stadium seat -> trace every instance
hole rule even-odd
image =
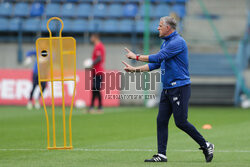
[[[8,24],[9,26],[8,22],[9,23],[7,18],[0,18],[0,31],[7,31],[8,29]]]
[[[80,3],[76,9],[76,12],[75,13],[76,17],[88,17],[92,15],[92,6],[90,4],[86,3],[81,3],[81,5]]]
[[[39,18],[30,18],[26,19],[23,23],[23,31],[32,32],[37,32],[41,30],[41,23]]]
[[[103,25],[103,31],[106,32],[113,33],[118,31],[118,25],[119,25],[117,20],[113,19],[109,19],[111,20],[106,20]]]
[[[47,5],[45,11],[46,16],[50,17],[59,16],[60,16],[60,4],[56,3],[51,3]]]
[[[158,33],[158,30],[157,30],[159,23],[159,19],[154,19],[156,20],[152,20],[150,23],[150,32],[154,33]]]
[[[67,1],[65,0],[51,0],[52,3],[61,3]]]
[[[46,0],[37,0],[36,2],[42,3],[44,4],[48,1]]]
[[[19,30],[19,26],[23,26],[19,24],[23,24],[22,19],[20,18],[13,18],[9,20],[9,30],[12,31],[18,31]]]
[[[107,12],[108,11],[107,15],[108,17],[119,18],[123,16],[123,8],[121,4],[111,4],[108,8]]]
[[[96,5],[94,5],[93,11],[94,17],[106,17],[107,13],[107,6],[105,4],[101,3],[100,3]]]
[[[126,3],[128,1],[126,0],[115,0],[115,2],[122,3]]]
[[[72,25],[73,21],[70,19],[64,19],[62,20],[64,25],[63,30],[63,32],[72,32]]]
[[[20,17],[25,17],[29,16],[29,5],[27,3],[21,2],[20,3],[16,3],[15,7],[14,8],[14,15]]]
[[[138,6],[137,5],[132,3],[129,3],[124,6],[123,11],[124,17],[135,17],[137,13],[138,9]]]
[[[33,17],[38,16],[42,16],[44,11],[44,5],[41,3],[34,3],[31,5],[30,16]]]
[[[86,3],[84,2],[89,3],[93,3],[93,0],[77,0],[81,3],[83,2]]]
[[[89,32],[102,32],[103,28],[103,23],[104,25],[103,21],[98,19],[93,19],[95,20],[90,20],[89,25]]]
[[[66,0],[66,2],[70,2],[75,3],[80,1],[78,0]]]
[[[88,24],[87,20],[83,19],[77,19],[73,21],[72,26],[72,31],[75,32],[80,33],[81,32],[82,33],[88,31]]]
[[[189,0],[175,0],[176,3],[185,3]]]
[[[128,2],[134,2],[139,3],[143,1],[144,0],[128,0]]]
[[[233,76],[234,74],[233,70],[225,55],[215,54],[206,54],[202,53],[198,54],[199,53],[195,54],[191,54],[189,55],[190,69],[190,73],[191,75],[210,76]],[[232,56],[235,58],[235,56],[231,55]]]
[[[150,2],[155,3],[175,3],[176,0],[150,0]]]
[[[186,10],[185,5],[181,4],[175,4],[172,8],[172,12],[176,13],[180,18],[181,18],[185,17],[186,13]]]
[[[49,27],[52,32],[59,31],[61,27],[61,25],[59,21],[55,20],[54,20],[50,22]],[[41,28],[42,32],[48,32],[47,27],[47,21],[50,19],[48,18],[43,20],[42,19],[42,24]]]
[[[6,2],[4,3],[0,3],[0,16],[11,16],[12,14],[12,12],[13,8],[11,3]]]
[[[112,3],[113,2],[113,0],[98,0],[98,3]],[[115,1],[115,0],[114,1]]]
[[[176,0],[163,0],[164,2],[171,3],[175,3]],[[160,0],[158,0],[158,1],[159,1]]]
[[[141,33],[144,31],[144,20],[137,20],[136,23],[136,32]]]
[[[62,5],[61,10],[61,15],[64,17],[74,17],[75,15],[76,7],[75,9],[75,4],[71,3],[66,3]]]
[[[48,19],[43,19],[41,24],[41,28],[42,32],[47,32],[47,23]],[[52,28],[52,25],[51,25],[50,27],[51,29],[52,30],[51,26]]]
[[[145,5],[142,5],[139,10],[139,16],[144,17],[145,17]],[[152,15],[154,14],[152,14],[154,10],[153,7],[155,6],[151,5],[149,7],[149,16],[152,17],[154,17]]]
[[[156,6],[154,10],[155,12],[153,14],[154,17],[159,17],[168,16],[170,12],[170,9],[168,5],[166,4],[160,4],[156,5]]]
[[[122,20],[119,22],[119,32],[124,33],[131,33],[135,28],[135,24],[134,20],[126,19]]]

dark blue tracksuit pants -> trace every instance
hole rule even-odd
[[[33,81],[33,85],[32,89],[30,93],[30,97],[29,100],[32,100],[33,98],[33,94],[35,89],[38,84],[39,86],[38,75],[39,74],[33,73],[33,78],[32,76]],[[46,82],[41,82],[42,92],[43,92],[46,86]],[[41,94],[40,92],[39,97],[40,99]]]
[[[168,128],[169,120],[173,112],[173,114],[176,126],[185,132],[197,142],[200,146],[205,147],[206,147],[206,142],[202,135],[198,132],[194,126],[187,121],[188,115],[188,104],[191,93],[191,88],[190,84],[185,86],[169,89],[164,89],[161,94],[160,104],[159,105],[159,110],[157,118],[157,129],[158,149],[158,153],[166,155],[166,151],[168,138]]]

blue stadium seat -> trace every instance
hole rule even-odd
[[[41,3],[45,4],[47,1],[48,0],[37,0],[35,1]]]
[[[171,3],[175,3],[176,0],[163,0],[164,2]],[[160,0],[158,0],[158,1],[159,1]]]
[[[108,8],[107,12],[108,11],[107,15],[108,17],[119,18],[123,16],[123,8],[121,4],[111,4]]]
[[[90,4],[86,3],[83,3],[79,4],[76,10],[75,15],[78,17],[88,17],[92,15],[92,6]]]
[[[7,18],[0,18],[0,31],[7,31],[8,29],[8,24],[9,26],[8,22],[9,23]]]
[[[64,25],[63,32],[72,32],[72,20],[70,19],[64,19],[62,20]]]
[[[119,32],[124,33],[131,33],[134,29],[135,31],[135,24],[134,20],[128,19],[124,19],[120,21],[119,24]]]
[[[78,0],[66,0],[66,2],[70,2],[75,3],[80,1]]]
[[[234,73],[230,64],[225,56],[226,55],[212,54],[206,54],[202,53],[200,54],[189,54],[190,72],[191,75],[210,76],[233,76],[234,74]],[[231,55],[234,57],[236,56]]]
[[[20,17],[25,17],[29,16],[29,5],[27,3],[21,2],[20,3],[16,3],[15,7],[14,8],[14,15]]]
[[[136,23],[136,32],[140,33],[144,32],[144,20],[137,20]]]
[[[189,0],[150,0],[150,2],[155,3],[185,3]]]
[[[152,20],[150,23],[150,31],[153,33],[158,33],[158,30],[157,29],[159,25],[159,19],[154,19],[156,20]]]
[[[51,3],[47,5],[45,11],[46,16],[50,17],[59,16],[60,16],[60,4],[56,3]]]
[[[176,3],[185,3],[189,0],[175,0]]]
[[[103,21],[98,19],[93,19],[95,20],[90,20],[89,25],[89,32],[102,32],[103,28],[103,23],[104,25]]]
[[[128,1],[126,0],[115,0],[115,2],[122,3],[124,3]]]
[[[125,5],[123,9],[124,17],[135,17],[137,13],[138,9],[138,6],[137,5],[132,3],[129,3]]]
[[[169,5],[165,4],[160,4],[156,5],[154,10],[155,12],[153,14],[154,17],[159,17],[168,16],[170,12],[170,10]]]
[[[112,3],[114,1],[112,0],[98,0],[98,2],[103,3]]]
[[[145,17],[145,5],[142,5],[139,10],[139,14],[141,17]],[[153,16],[154,7],[155,6],[151,5],[149,7],[149,16],[152,17],[153,17],[152,14]]]
[[[9,30],[12,31],[18,31],[19,29],[20,24],[24,24],[23,23],[21,18],[13,18],[9,20]]]
[[[66,3],[62,5],[61,11],[61,15],[64,17],[74,17],[75,15],[76,7],[75,9],[75,4],[71,3]]]
[[[51,0],[52,3],[61,3],[67,1],[65,0]]]
[[[181,18],[185,17],[186,13],[186,10],[185,5],[181,4],[175,4],[172,8],[172,12],[176,13],[180,18]]]
[[[59,31],[61,27],[61,26],[60,22],[56,20],[52,20],[49,25],[49,27],[52,32]],[[41,28],[42,32],[48,32],[47,27],[47,21],[50,19],[48,18],[43,20],[42,19],[42,23]]]
[[[128,0],[128,2],[134,2],[139,3],[143,1],[144,0]]]
[[[23,23],[23,31],[33,32],[37,32],[41,30],[41,26],[40,19],[38,18],[30,18],[26,19]]]
[[[111,20],[106,20],[103,25],[103,31],[106,32],[112,33],[117,32],[118,28],[118,24],[119,25],[117,20],[113,19],[109,19]]]
[[[107,13],[107,7],[104,3],[100,3],[96,5],[94,5],[93,11],[94,17],[106,17]]]
[[[33,17],[38,16],[42,16],[44,11],[44,5],[41,3],[33,3],[31,6],[30,15],[31,17],[35,16]]]
[[[81,3],[83,2],[86,3],[93,3],[93,0],[77,0]]]
[[[88,21],[84,19],[77,19],[73,21],[72,26],[72,30],[73,32],[82,33],[88,31]]]
[[[150,2],[155,3],[175,3],[176,0],[150,0]]]
[[[41,24],[41,28],[42,32],[47,32],[47,23],[48,19],[43,19]],[[53,26],[50,26],[52,32],[52,28],[51,27]]]
[[[12,12],[13,8],[11,3],[6,2],[4,3],[0,3],[0,16],[11,16],[12,14]]]

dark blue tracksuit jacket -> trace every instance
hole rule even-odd
[[[175,31],[173,33],[168,36],[162,38],[164,41],[161,47],[161,49],[157,54],[153,54],[149,56],[149,64],[148,64],[150,71],[157,69],[161,67],[161,78],[163,86],[163,89],[168,89],[183,86],[191,83],[190,80],[188,68],[188,51],[186,43],[184,39]]]

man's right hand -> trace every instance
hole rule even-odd
[[[122,61],[123,64],[125,65],[124,70],[127,72],[135,72],[136,70],[136,68],[126,63],[127,62]]]

